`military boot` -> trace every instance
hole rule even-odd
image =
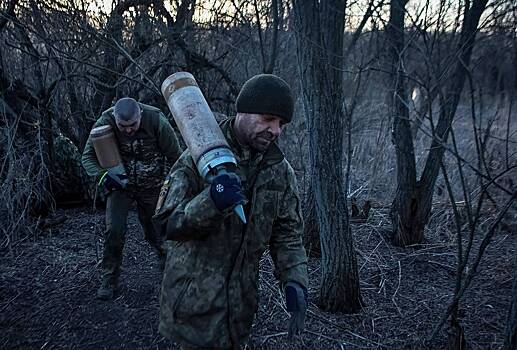
[[[109,300],[113,299],[115,293],[116,287],[116,283],[114,283],[108,279],[103,279],[103,280],[100,287],[98,288],[97,293],[97,298],[103,300]]]

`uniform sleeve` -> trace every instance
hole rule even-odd
[[[159,147],[162,152],[168,159],[172,165],[181,155],[181,150],[174,130],[165,116],[160,111],[160,118],[157,138]]]
[[[89,136],[84,149],[81,160],[83,166],[89,176],[94,177],[98,177],[102,173],[103,169],[99,163],[92,143],[91,136]],[[93,126],[92,129],[96,127],[109,124],[107,121],[102,115],[96,122]]]
[[[308,286],[307,258],[305,249],[302,242],[303,226],[300,203],[296,181],[293,169],[288,165],[287,178],[287,187],[280,201],[279,213],[273,225],[273,229],[269,244],[270,248],[270,252],[275,266],[275,276],[279,279],[282,284],[292,281],[296,282],[307,288]]]
[[[170,187],[167,192],[164,204],[153,217],[153,223],[155,230],[169,240],[185,241],[190,240],[201,239],[209,235],[210,233],[219,231],[225,215],[217,209],[209,194],[209,186],[206,186],[200,178],[195,169],[189,152],[186,150],[170,171],[169,178]]]

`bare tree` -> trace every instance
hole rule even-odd
[[[447,166],[444,159],[440,160],[440,166],[451,205],[453,214],[457,249],[457,266],[453,299],[431,336],[435,337],[450,315],[449,345],[455,349],[463,349],[466,345],[466,338],[459,317],[462,298],[478,273],[478,269],[487,248],[500,228],[500,224],[513,203],[517,198],[517,192],[513,187],[511,180],[517,164],[506,167],[502,164],[498,167],[488,167],[485,160],[492,147],[490,141],[499,146],[503,138],[495,136],[493,128],[494,119],[487,120],[483,130],[476,112],[476,103],[477,97],[474,92],[471,72],[467,71],[470,88],[471,112],[471,125],[474,137],[475,150],[465,157],[460,154],[457,137],[453,125],[450,130],[451,146],[443,145],[444,149],[452,154],[456,168],[456,175],[459,179],[460,190],[454,190],[451,173],[454,166]],[[493,201],[492,196],[497,196],[502,205],[497,207],[497,215],[491,217],[482,211],[488,201]],[[473,252],[475,248],[474,240],[477,235],[481,235],[482,239],[474,256]],[[467,172],[473,172],[469,177],[475,181],[468,181]],[[456,200],[460,197],[461,201]]]
[[[124,46],[123,33],[124,22],[123,15],[129,8],[148,4],[149,0],[126,0],[118,3],[113,9],[107,22],[103,42],[104,56],[102,70],[96,85],[97,90],[93,98],[93,109],[94,115],[98,115],[112,104],[114,99],[117,95],[116,83],[130,62],[126,57],[121,56],[120,48]],[[146,49],[140,43],[135,46],[140,52]]]
[[[344,112],[343,107],[343,74],[341,69],[343,61],[343,38],[346,0],[322,1],[313,1],[294,1],[294,8],[297,34],[299,70],[302,82],[303,100],[308,123],[311,169],[311,183],[314,194],[317,217],[320,235],[322,259],[321,264],[322,271],[320,288],[319,305],[322,309],[352,313],[361,309],[361,301],[356,256],[349,220],[346,199],[346,189],[343,185],[344,174],[342,161],[343,151]]]
[[[266,23],[265,33],[262,27],[259,5],[257,0],[253,0],[253,4],[257,25],[257,32],[259,40],[262,62],[263,72],[269,74],[273,73],[278,55],[278,33],[281,28],[279,28],[283,22],[282,9],[283,7],[282,0],[271,0],[271,3],[268,9],[271,14],[272,20],[272,24]],[[268,57],[266,44],[267,38],[267,33],[271,30],[271,42]],[[266,16],[267,19],[270,16]]]
[[[34,206],[44,210],[52,203],[52,199],[49,186],[49,157],[48,140],[49,128],[41,112],[45,105],[38,92],[42,92],[42,76],[37,77],[39,84],[34,89],[24,81],[20,79],[13,78],[5,68],[4,63],[0,62],[0,140],[2,144],[0,151],[0,219],[3,223],[0,229],[2,236],[2,248],[11,246],[20,238],[21,234],[33,229],[27,224],[26,220]],[[17,17],[18,0],[10,1],[6,12],[0,13],[0,36],[6,35],[8,23],[12,24],[28,52],[33,52],[34,65],[39,65],[38,55],[27,34],[22,27]],[[42,71],[36,68],[36,75]]]
[[[394,140],[397,159],[397,191],[391,207],[391,218],[394,235],[393,240],[394,244],[404,246],[423,242],[424,234],[424,228],[428,221],[431,209],[434,188],[445,149],[443,144],[447,140],[452,122],[454,118],[464,84],[474,44],[480,18],[486,7],[488,0],[475,0],[465,2],[463,14],[463,23],[457,44],[455,60],[450,73],[443,78],[443,89],[440,93],[440,113],[429,152],[422,175],[417,179],[414,150],[411,139],[411,130],[407,108],[407,92],[398,91],[395,100],[399,113],[394,120]],[[397,1],[392,5],[392,10],[399,8],[403,2]],[[404,34],[398,26],[399,37]],[[400,49],[404,46],[400,46],[398,53],[403,54]],[[398,83],[398,89],[404,88]]]
[[[406,199],[412,197],[416,184],[416,166],[413,141],[411,135],[411,129],[409,117],[408,100],[405,78],[404,65],[404,51],[405,47],[404,38],[404,21],[406,0],[392,0],[390,3],[390,17],[386,33],[388,39],[391,64],[391,79],[393,82],[393,87],[390,93],[392,96],[391,102],[393,125],[393,140],[395,147],[397,162],[397,190],[392,209],[392,221],[398,225],[407,225],[403,227],[396,227],[395,232],[405,232],[413,228],[414,201]],[[418,237],[417,242],[421,241],[422,238]]]

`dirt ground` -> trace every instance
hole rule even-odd
[[[11,252],[2,252],[0,259],[0,349],[175,349],[174,345],[157,332],[159,302],[160,272],[155,254],[145,241],[134,210],[130,214],[121,281],[121,289],[114,301],[107,302],[94,299],[98,285],[97,264],[101,253],[104,213],[88,208],[66,209],[66,221],[16,245]],[[428,243],[418,249],[392,247],[382,234],[388,224],[387,216],[374,208],[369,223],[353,225],[357,248],[364,310],[356,315],[338,315],[322,312],[315,304],[318,295],[320,266],[317,258],[310,258],[310,302],[304,335],[292,342],[287,341],[286,331],[288,315],[283,304],[283,297],[273,277],[271,259],[265,254],[261,264],[261,304],[248,347],[254,349],[421,349],[452,299],[455,272],[455,242],[442,217],[434,217],[426,236]],[[516,253],[517,239],[514,225],[503,228],[495,236],[480,266],[480,270],[461,305],[461,321],[470,347],[474,349],[500,349],[502,345],[507,309],[510,302],[512,261]],[[447,334],[444,328],[437,338],[425,344],[430,348],[446,348]],[[474,253],[481,240],[477,236]]]

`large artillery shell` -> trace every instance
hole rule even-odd
[[[110,125],[105,125],[91,129],[90,135],[95,152],[98,160],[101,167],[107,169],[115,167],[121,165],[122,161],[117,144],[114,133]]]
[[[161,89],[183,138],[191,153],[193,160],[197,163],[202,155],[213,149],[223,147],[229,148],[229,147],[216,120],[194,78],[193,75],[187,72],[179,72],[169,76],[162,84]]]

